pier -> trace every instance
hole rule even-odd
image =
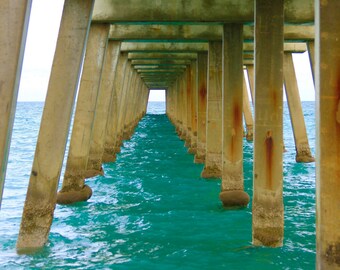
[[[221,192],[217,194],[225,210],[245,207],[252,203],[252,244],[256,246],[279,247],[283,245],[284,234],[283,175],[283,154],[285,150],[283,135],[283,90],[286,92],[296,151],[296,162],[316,162],[316,205],[317,269],[340,269],[340,218],[338,206],[340,202],[340,24],[335,23],[340,11],[340,1],[300,0],[285,1],[253,0],[175,1],[129,0],[65,0],[61,22],[35,154],[30,177],[17,244],[18,253],[22,253],[43,247],[48,239],[56,204],[69,204],[88,200],[94,191],[84,180],[104,173],[102,163],[114,162],[124,139],[128,140],[145,114],[150,90],[166,89],[166,113],[196,163],[204,163],[201,178],[221,179]],[[16,1],[5,0],[0,5],[0,192],[2,196],[5,177],[32,0]],[[309,53],[316,95],[316,156],[312,156],[308,140],[292,56],[305,51]],[[244,190],[243,153],[244,137],[254,145],[253,190],[252,202]],[[72,130],[65,173],[61,175],[67,140],[72,124]],[[57,190],[60,180],[63,188]]]

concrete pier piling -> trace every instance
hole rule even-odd
[[[283,242],[283,173],[282,163],[283,155],[283,108],[283,25],[283,0],[279,0],[274,2],[267,0],[257,0],[255,11],[255,41],[256,45],[255,60],[255,126],[254,151],[253,206],[252,224],[253,236],[253,244],[275,247],[282,246]]]
[[[90,144],[90,148],[88,161],[86,169],[86,177],[93,176],[100,174],[103,174],[102,165],[102,160],[104,152],[104,145],[106,137],[106,129],[108,125],[110,106],[113,102],[112,99],[116,99],[116,92],[113,88],[120,49],[121,41],[110,41],[107,46],[106,52],[106,56],[104,60],[99,92],[97,99]]]
[[[222,41],[217,41],[213,42],[209,42],[208,63],[207,95],[206,132],[206,144],[205,165],[201,175],[204,178],[220,178],[222,175]]]
[[[17,248],[20,253],[30,249],[35,249],[43,247],[47,240],[53,218],[56,201],[58,185],[71,117],[72,110],[78,85],[85,45],[86,45],[94,2],[93,0],[69,0],[65,1],[55,54],[48,87],[48,91],[45,103],[31,174],[17,243]]]
[[[197,80],[197,61],[192,59],[191,64],[191,75],[190,79],[191,79],[192,94],[191,113],[192,111],[191,120],[191,126],[192,130],[191,135],[191,143],[188,152],[195,155],[197,150],[197,131],[198,111],[197,107],[198,99],[197,93],[198,95]]]
[[[198,87],[197,104],[197,148],[195,156],[195,163],[204,163],[205,159],[206,137],[206,119],[207,97],[207,68],[208,58],[207,53],[203,52],[198,54],[197,63],[197,83]]]
[[[80,201],[86,201],[91,197],[92,191],[90,187],[85,184],[85,179],[94,176],[92,171],[87,176],[87,167],[89,156],[92,131],[97,101],[100,88],[100,84],[103,65],[106,53],[107,43],[107,39],[109,32],[109,26],[104,24],[92,24],[90,30],[79,91],[70,144],[65,173],[61,190],[58,192],[57,201],[58,204],[68,204]]]
[[[340,24],[334,22],[339,17],[340,2],[335,0],[327,1],[315,1],[316,16],[315,21],[317,27],[315,45],[316,54],[315,71],[316,99],[316,134],[317,138],[316,157],[316,229],[317,269],[340,269],[340,232],[339,228],[340,220],[339,210],[340,200],[340,168],[339,164],[340,156],[340,45]]]
[[[6,171],[9,151],[12,132],[20,80],[22,66],[29,19],[32,2],[32,0],[16,1],[5,0],[0,2],[0,89],[0,168],[0,208],[2,199]]]
[[[48,238],[56,203],[65,204],[88,200],[92,194],[91,188],[85,184],[85,179],[103,173],[102,163],[114,162],[124,140],[130,139],[139,121],[146,113],[150,89],[166,90],[166,113],[196,163],[204,163],[202,178],[221,178],[220,200],[225,208],[243,207],[248,205],[250,198],[244,191],[243,174],[243,128],[245,124],[245,139],[254,145],[253,197],[252,202],[252,241],[255,246],[280,247],[283,243],[284,220],[283,191],[283,84],[286,91],[296,150],[296,161],[303,163],[315,161],[309,145],[293,61],[292,53],[308,51],[316,93],[316,199],[317,269],[340,269],[339,196],[340,124],[340,50],[339,42],[340,24],[336,23],[340,8],[339,0],[274,0],[222,0],[208,1],[158,0],[65,0],[61,23],[48,88],[17,244],[18,252],[26,252],[43,247]],[[5,0],[0,4],[0,206],[2,197],[27,32],[32,1]],[[62,188],[57,192],[69,130],[72,125],[72,133]],[[76,97],[78,95],[73,126],[71,122]]]
[[[247,141],[253,141],[253,124],[254,126],[253,115],[251,109],[248,93],[246,83],[245,77],[243,75],[244,80],[243,81],[243,111],[246,127],[246,136],[245,136]]]
[[[223,55],[222,94],[222,109],[223,113],[222,124],[222,176],[221,192],[219,196],[224,207],[240,207],[248,205],[250,199],[248,194],[244,192],[243,169],[243,127],[242,123],[243,87],[243,51],[242,47],[243,39],[243,24],[225,24],[223,30]]]
[[[294,137],[295,144],[296,148],[296,161],[306,163],[315,161],[311,153],[309,145],[303,113],[301,103],[295,72],[293,61],[291,53],[284,53],[284,65],[283,69],[284,73],[284,82],[290,115]]]
[[[186,93],[186,102],[184,105],[187,112],[186,115],[186,122],[185,120],[186,126],[186,135],[184,139],[185,141],[185,145],[188,149],[191,145],[192,135],[192,116],[194,112],[192,110],[192,103],[194,102],[193,98],[192,77],[192,66],[188,65],[186,70],[186,74],[184,78],[186,87],[185,91]]]

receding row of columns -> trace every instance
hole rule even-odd
[[[232,24],[224,25],[222,41],[210,41],[208,53],[200,51],[183,74],[167,90],[167,113],[195,157],[195,162],[206,162],[201,176],[222,178],[220,198],[226,206],[245,205],[249,199],[243,191],[242,153],[242,110],[245,117],[248,141],[254,137],[253,244],[258,245],[281,246],[283,237],[282,166],[283,139],[282,134],[282,98],[284,83],[293,127],[297,161],[306,162],[313,161],[308,144],[291,56],[283,51],[283,1],[256,0],[255,9],[255,68],[247,66],[248,75],[255,115],[253,121],[247,102],[242,65],[242,25]],[[17,246],[19,250],[44,246],[47,240],[57,199],[62,203],[86,199],[91,195],[91,188],[85,185],[86,177],[102,173],[101,162],[113,161],[123,139],[129,138],[137,122],[145,113],[149,90],[140,78],[136,67],[132,68],[126,52],[120,52],[120,41],[108,41],[110,26],[101,24],[91,24],[91,16],[95,0],[66,0],[34,159]],[[338,228],[340,221],[336,206],[340,201],[338,189],[340,149],[339,86],[339,24],[334,24],[340,9],[339,0],[321,1],[315,0],[316,32],[315,43],[309,40],[308,45],[316,91],[317,143],[316,148],[317,188],[317,269],[340,269],[340,234]],[[0,71],[0,107],[2,111],[0,125],[0,172],[1,194],[7,163],[9,147],[31,2],[6,0],[0,3],[1,64]],[[62,190],[57,195],[57,189],[80,76],[81,80]]]
[[[137,123],[145,115],[149,91],[127,58],[127,53],[120,53],[121,41],[108,41],[110,26],[106,24],[91,24],[91,17],[94,1],[66,1],[64,8],[58,40],[37,144],[17,245],[19,252],[25,252],[26,248],[38,248],[43,246],[47,240],[56,203],[67,204],[88,200],[92,194],[92,189],[84,183],[86,179],[98,175],[103,175],[102,163],[114,161],[123,141],[130,138]],[[79,87],[70,143],[61,190],[57,194],[57,189],[71,121],[72,112],[79,82]]]
[[[249,196],[244,192],[243,175],[243,128],[242,113],[244,113],[247,131],[246,138],[252,141],[254,132],[254,189],[252,206],[253,210],[253,244],[277,247],[283,244],[283,167],[283,83],[285,85],[296,147],[296,162],[309,162],[314,161],[310,151],[291,53],[283,51],[283,3],[271,5],[265,1],[257,1],[255,27],[256,35],[255,68],[248,66],[248,74],[255,114],[255,122],[252,117],[243,70],[243,24],[225,24],[223,28],[223,41],[209,41],[208,55],[199,52],[197,58],[196,77],[191,74],[194,65],[189,65],[185,73],[168,91],[167,114],[176,127],[181,139],[185,140],[187,148],[194,142],[197,146],[195,153],[195,162],[205,162],[201,176],[205,178],[222,178],[220,198],[225,207],[235,207],[246,206],[249,202]],[[192,123],[188,122],[193,114],[197,115],[197,136],[192,136]],[[192,89],[192,79],[197,81],[196,89]]]

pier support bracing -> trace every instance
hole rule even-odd
[[[40,248],[47,242],[56,202],[57,188],[61,170],[66,144],[72,111],[79,79],[81,66],[94,2],[93,0],[66,0],[65,2],[51,74],[36,149],[23,213],[17,245],[17,249],[21,251],[32,248]]]
[[[278,0],[274,2],[270,0],[256,0],[255,9],[255,46],[256,50],[255,55],[255,122],[254,155],[254,181],[252,226],[253,234],[253,245],[262,245],[274,247],[281,246],[283,242],[283,200],[282,196],[283,190],[283,171],[282,167],[283,145],[283,114],[282,110],[283,102],[283,20],[283,0]]]
[[[292,55],[291,53],[284,53],[284,65],[283,69],[284,73],[284,82],[291,120],[296,150],[296,161],[306,163],[315,161],[310,150],[306,128],[301,103],[298,86],[296,78]]]
[[[205,159],[206,147],[206,119],[207,97],[207,72],[208,56],[206,52],[199,52],[197,60],[197,84],[198,88],[197,101],[197,148],[195,156],[195,163],[204,163]]]
[[[102,165],[102,159],[104,151],[104,147],[107,123],[108,123],[110,104],[112,103],[112,99],[116,97],[116,92],[113,88],[113,84],[115,79],[116,69],[117,64],[120,51],[121,42],[117,41],[110,41],[107,46],[106,52],[106,56],[104,60],[103,68],[101,78],[100,87],[97,99],[97,102],[93,124],[90,147],[89,157],[86,170],[86,177],[95,176],[99,174],[103,174]]]
[[[61,190],[58,192],[57,203],[62,204],[68,204],[80,201],[88,200],[92,194],[91,188],[85,184],[85,180],[88,176],[86,175],[89,156],[91,138],[94,119],[99,90],[104,59],[107,46],[107,41],[109,30],[109,26],[104,24],[92,24],[90,30],[81,81],[79,91],[70,144],[65,173]]]
[[[223,109],[222,134],[222,160],[222,178],[220,199],[225,207],[238,207],[247,205],[250,199],[248,194],[244,192],[243,169],[243,123],[242,119],[243,97],[243,51],[242,47],[243,41],[243,24],[225,24],[223,28],[223,59],[222,90],[222,105]]]
[[[14,118],[16,107],[19,86],[23,59],[23,58],[28,26],[28,22],[31,10],[32,0],[26,0],[22,1],[14,0],[5,0],[0,2],[0,90],[0,174],[0,208],[2,199],[6,171]]]
[[[316,134],[317,140],[316,151],[316,225],[317,269],[340,269],[340,232],[339,228],[340,220],[339,210],[340,202],[340,168],[339,164],[340,160],[340,23],[335,23],[338,19],[340,7],[340,2],[336,0],[323,1],[315,0],[316,18],[316,40],[315,44],[316,60],[315,80],[316,84]]]
[[[201,175],[204,178],[220,178],[222,175],[222,41],[209,41],[208,64],[208,71],[207,94],[207,103],[206,126],[207,129],[206,134],[206,146],[205,165]]]

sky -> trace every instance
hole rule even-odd
[[[44,101],[46,94],[56,43],[64,0],[33,0],[26,44],[24,60],[18,97],[18,101]],[[315,100],[315,94],[312,77],[310,69],[308,54],[306,52],[302,54],[294,54],[293,56],[299,87],[301,100]],[[165,99],[164,91],[151,91],[149,101],[159,101]]]

